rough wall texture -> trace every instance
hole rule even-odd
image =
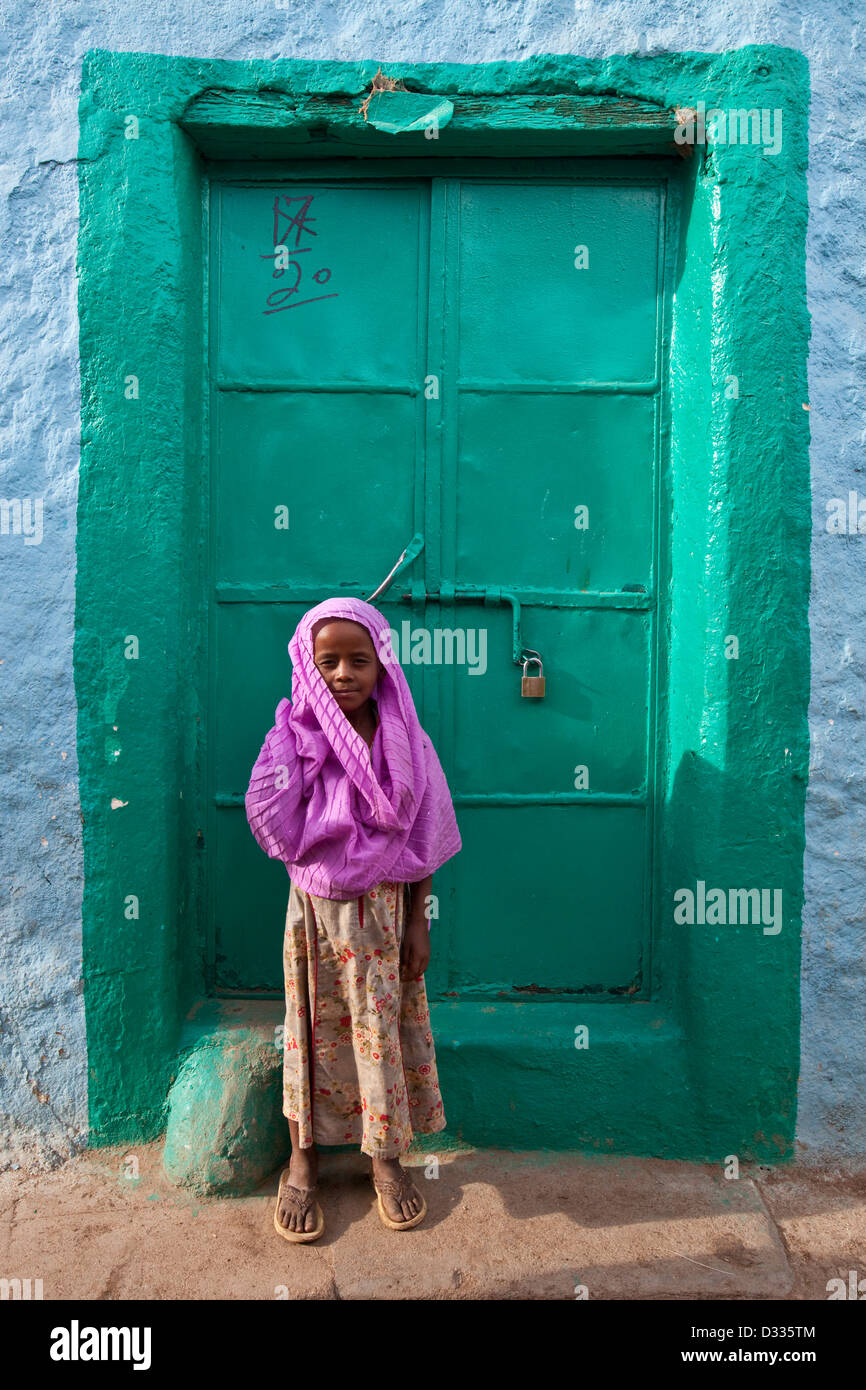
[[[812,623],[812,768],[807,816],[799,1139],[807,1153],[866,1154],[866,1037],[863,880],[857,837],[864,816],[855,785],[866,755],[858,735],[866,660],[855,626],[862,583],[864,537],[826,532],[827,502],[858,488],[865,438],[859,418],[864,376],[863,241],[866,189],[855,173],[862,160],[866,82],[859,6],[840,0],[806,16],[784,6],[748,5],[742,0],[700,13],[667,3],[448,3],[310,4],[302,8],[221,0],[134,8],[85,1],[46,9],[8,3],[2,23],[2,96],[7,113],[2,161],[2,308],[12,331],[0,346],[2,496],[28,503],[43,498],[42,535],[0,534],[5,603],[0,618],[3,671],[7,684],[0,769],[5,815],[0,862],[5,890],[0,1102],[5,1140],[14,1161],[58,1155],[86,1139],[87,1063],[80,989],[82,880],[72,663],[79,399],[75,297],[77,103],[82,54],[95,47],[234,59],[292,57],[402,61],[490,61],[553,52],[599,57],[618,52],[718,51],[758,41],[800,48],[810,61],[812,81],[808,285],[812,327],[810,385],[814,511]]]

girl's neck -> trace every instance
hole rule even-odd
[[[357,732],[369,740],[369,736],[375,733],[377,721],[374,701],[370,697],[359,709],[348,715],[347,718]]]

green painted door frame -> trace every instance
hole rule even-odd
[[[668,166],[667,187],[679,210],[671,320],[663,336],[665,507],[657,578],[671,682],[657,692],[657,848],[653,879],[655,938],[651,979],[643,998],[508,1000],[441,998],[432,1011],[450,1128],[467,1141],[522,1147],[549,1145],[711,1160],[788,1158],[793,1148],[799,1051],[799,978],[804,804],[808,762],[809,497],[805,269],[808,66],[799,52],[751,46],[731,53],[594,60],[549,55],[518,64],[398,66],[409,89],[451,99],[455,114],[442,130],[391,135],[366,125],[357,110],[377,63],[211,62],[95,50],[84,57],[80,111],[80,232],[78,256],[82,402],[75,663],[85,864],[83,923],[92,1143],[125,1142],[160,1133],[183,1025],[206,995],[202,900],[208,848],[204,807],[207,538],[207,193],[211,179],[258,160],[261,174],[281,177],[290,161],[394,160],[394,172],[458,158],[629,160],[651,158]],[[731,141],[686,147],[674,141],[677,108],[782,112],[785,127],[779,152]],[[697,921],[682,921],[688,893],[698,904]],[[720,901],[741,919],[721,922]],[[564,873],[579,872],[580,844]]]

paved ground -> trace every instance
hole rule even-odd
[[[866,1279],[866,1172],[837,1172],[799,1167],[742,1169],[738,1180],[726,1180],[719,1169],[657,1160],[471,1150],[443,1155],[437,1177],[426,1178],[423,1155],[408,1159],[428,1201],[428,1220],[413,1232],[392,1233],[379,1223],[366,1159],[356,1154],[326,1153],[321,1160],[321,1200],[327,1227],[319,1243],[304,1247],[283,1242],[271,1226],[278,1174],[244,1199],[196,1199],[170,1185],[161,1168],[161,1144],[87,1152],[48,1174],[0,1173],[0,1277],[42,1279],[44,1299],[418,1299],[573,1299],[580,1284],[592,1299],[826,1299],[829,1278]]]

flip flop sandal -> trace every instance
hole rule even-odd
[[[318,1186],[307,1188],[298,1188],[288,1183],[289,1167],[281,1172],[276,1206],[274,1212],[274,1225],[277,1232],[285,1239],[297,1243],[309,1243],[319,1238],[324,1230],[324,1218],[321,1207],[313,1194],[318,1191]],[[302,1216],[312,1207],[317,1221],[314,1230],[290,1230],[283,1226],[279,1219],[280,1204],[282,1199],[289,1201]]]
[[[402,1171],[400,1179],[377,1183],[371,1172],[371,1179],[377,1194],[378,1211],[383,1224],[391,1230],[407,1230],[420,1224],[426,1215],[427,1205],[422,1193],[416,1187],[414,1195],[420,1196],[421,1208],[414,1217],[407,1220],[395,1221],[388,1214],[381,1199],[383,1194],[392,1195],[397,1201],[401,1201],[413,1195],[414,1184],[408,1174]]]

